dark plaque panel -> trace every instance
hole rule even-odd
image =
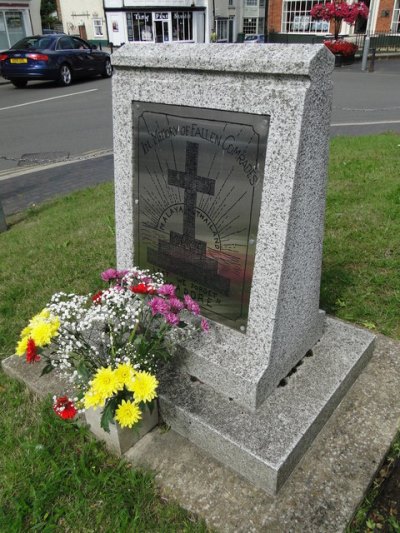
[[[176,284],[180,295],[188,293],[200,303],[203,315],[241,331],[245,331],[247,319],[259,216],[269,120],[268,116],[141,102],[133,102],[134,137],[136,144],[136,157],[133,168],[137,175],[136,246],[136,262],[140,267],[163,272],[171,283]]]

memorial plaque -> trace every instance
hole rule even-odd
[[[137,205],[135,227],[136,252],[135,261],[140,267],[163,272],[169,282],[176,284],[180,295],[189,294],[200,303],[202,314],[216,321],[244,332],[246,328],[260,208],[269,120],[268,116],[180,106],[133,102],[133,123],[136,148],[134,166],[137,178]]]

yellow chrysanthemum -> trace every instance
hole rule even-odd
[[[60,327],[61,323],[59,318],[53,316],[51,319],[50,324],[51,326],[52,336],[54,336],[58,335],[58,330]]]
[[[131,364],[129,363],[122,363],[124,364],[119,364],[115,371],[115,375],[118,382],[119,389],[121,389],[126,385],[130,384],[132,381],[135,371]]]
[[[31,332],[32,327],[28,326],[24,328],[21,333],[21,338],[25,337],[29,337]]]
[[[157,396],[156,391],[158,384],[158,382],[155,376],[149,373],[144,371],[140,371],[135,374],[135,378],[131,385],[128,386],[129,390],[133,392],[135,397],[135,402],[149,402],[153,400]]]
[[[98,370],[92,382],[92,390],[96,393],[98,393],[106,397],[109,397],[116,393],[119,389],[118,380],[115,373],[110,366],[106,368],[102,368]]]
[[[18,343],[16,349],[16,353],[18,356],[22,356],[25,354],[27,347],[29,336],[24,336]]]
[[[122,400],[121,404],[117,407],[115,414],[115,420],[119,423],[121,427],[127,427],[131,428],[135,424],[142,418],[142,414],[138,406],[134,403],[130,401]]]
[[[52,336],[54,336],[53,331],[52,325],[46,322],[41,321],[35,324],[32,328],[31,333],[31,338],[35,341],[36,346],[41,347],[45,346],[50,343]]]
[[[103,395],[95,391],[92,390],[94,389],[89,389],[84,396],[83,400],[83,404],[86,410],[87,409],[92,408],[96,409],[98,407],[103,407],[105,403],[106,397]]]
[[[48,319],[50,316],[50,311],[46,308],[44,308],[37,316],[41,318]]]

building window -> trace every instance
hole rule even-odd
[[[0,50],[8,48],[26,36],[27,32],[25,27],[24,20],[23,11],[12,10],[10,11],[0,11]]]
[[[216,26],[217,40],[222,41],[228,41],[228,19],[217,19],[216,22]]]
[[[283,3],[282,28],[282,32],[287,33],[322,33],[324,34],[329,32],[329,22],[321,20],[313,20],[309,13],[314,4],[319,2],[312,0],[299,1],[297,0],[285,0]]]
[[[102,19],[93,19],[94,35],[95,36],[103,36],[103,24]]]
[[[265,7],[265,0],[260,0],[259,5],[259,7]]]
[[[152,20],[152,13],[146,12],[130,12],[126,14],[127,18],[127,24],[128,40],[133,41],[144,42],[153,41]]]
[[[234,5],[234,0],[228,0],[228,5],[229,7],[233,7]]]
[[[243,21],[243,33],[246,34],[255,34],[257,31],[257,18],[245,18]]]
[[[193,40],[192,23],[192,12],[174,12],[172,15],[172,37],[173,41],[189,41]]]
[[[258,4],[258,0],[245,0],[245,5],[248,6],[257,6]]]
[[[263,34],[265,29],[264,26],[264,18],[262,17],[261,16],[258,20],[258,32],[259,34]]]
[[[391,30],[394,33],[400,33],[400,0],[397,0],[397,1],[394,8],[393,15],[393,19],[392,23]]]

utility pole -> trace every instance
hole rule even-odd
[[[364,41],[363,54],[362,56],[361,71],[367,70],[367,64],[370,45],[370,39],[371,27],[373,22],[375,18],[375,14],[376,0],[371,0],[370,3],[369,13],[367,22],[366,33]]]

